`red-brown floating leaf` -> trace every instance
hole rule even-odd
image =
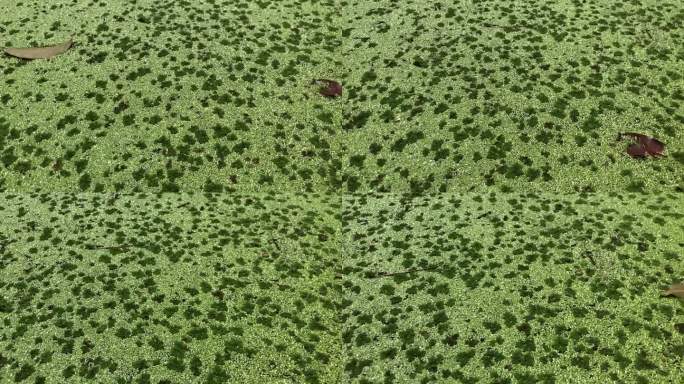
[[[684,298],[684,282],[682,283],[677,283],[670,286],[667,290],[663,292],[663,295],[667,296],[671,295],[676,296],[680,298]]]
[[[627,137],[633,139],[643,148],[644,152],[654,157],[659,156],[664,156],[665,144],[658,140],[654,138],[643,134],[630,132],[620,133],[618,137],[620,139]],[[628,152],[631,156],[631,154],[628,148]]]
[[[316,84],[322,86],[319,91],[322,96],[329,97],[337,97],[342,95],[342,85],[338,82],[333,80],[325,79],[315,79],[312,84]]]
[[[646,156],[646,152],[647,152],[644,146],[640,144],[638,144],[632,143],[626,150],[626,151],[631,157],[636,158],[642,158]]]
[[[19,48],[5,48],[4,52],[9,55],[24,59],[39,59],[50,58],[65,52],[71,47],[73,43],[72,38],[67,41],[58,45],[43,47]]]
[[[651,139],[647,141],[645,145],[646,150],[650,155],[655,156],[664,156],[665,144],[654,138],[649,138]]]

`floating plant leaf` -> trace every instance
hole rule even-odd
[[[18,48],[5,48],[4,52],[9,55],[24,59],[35,59],[50,58],[65,52],[71,47],[73,43],[72,39],[70,39],[63,43],[56,45],[44,47]]]
[[[680,298],[684,298],[684,282],[682,283],[677,283],[670,286],[667,290],[663,292],[663,295],[668,296],[672,295]]]
[[[627,153],[633,157],[645,157],[646,154],[656,157],[657,156],[664,156],[665,144],[654,138],[643,134],[630,132],[618,134],[618,139],[630,138],[636,141],[636,143],[631,145],[627,148]]]
[[[342,85],[338,82],[333,80],[325,79],[315,79],[312,83],[323,87],[319,89],[319,93],[323,96],[328,97],[337,97],[342,95]]]

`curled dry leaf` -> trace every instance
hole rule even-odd
[[[663,295],[668,296],[672,295],[680,298],[684,298],[684,282],[680,283],[678,283],[671,285],[668,289],[663,292]]]
[[[342,95],[342,85],[338,82],[333,80],[325,79],[316,79],[311,83],[321,86],[319,92],[322,96],[329,97],[337,97]]]
[[[63,43],[56,45],[44,47],[20,48],[5,48],[4,52],[9,55],[24,59],[39,59],[50,58],[65,52],[72,46],[74,40],[70,39]]]
[[[629,138],[637,142],[628,147],[626,151],[629,155],[636,158],[645,157],[647,154],[655,157],[660,156],[664,156],[665,144],[654,138],[643,134],[630,132],[618,134],[618,139]]]

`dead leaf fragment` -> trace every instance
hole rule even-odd
[[[337,97],[342,95],[342,85],[338,82],[334,80],[324,79],[316,79],[311,83],[322,86],[319,90],[319,92],[322,96],[329,97]]]
[[[50,58],[65,52],[72,46],[74,40],[70,39],[67,41],[57,45],[42,47],[18,48],[5,48],[4,52],[9,55],[19,58],[32,60],[33,59],[43,59]]]
[[[630,156],[637,158],[644,157],[648,154],[654,157],[660,156],[664,156],[665,144],[657,139],[643,134],[631,132],[626,132],[618,134],[618,139],[629,138],[637,142],[628,147],[626,151]]]
[[[680,283],[677,283],[670,286],[667,290],[663,292],[663,295],[668,296],[672,295],[680,298],[684,298],[684,282]]]
[[[642,158],[646,157],[646,149],[641,145],[634,143],[630,145],[629,145],[627,149],[626,150],[627,154],[634,158]]]

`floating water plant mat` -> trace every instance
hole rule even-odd
[[[103,194],[75,195],[48,194],[44,195],[3,195],[0,199],[0,245],[0,382],[76,382],[80,381],[155,383],[335,383],[341,364],[339,331],[335,313],[333,264],[339,257],[339,229],[332,210],[340,207],[312,196],[304,198],[229,196],[114,196]]]
[[[405,199],[394,195],[359,195],[338,200],[312,195],[229,196],[225,195],[0,194],[0,376],[7,382],[38,382],[265,383],[500,382],[680,382],[682,377],[684,305],[677,297],[662,296],[664,289],[684,279],[682,195],[526,195],[490,193]]]
[[[343,382],[364,383],[396,382],[401,383],[522,383],[681,382],[684,377],[684,304],[676,298],[661,297],[662,290],[684,278],[684,200],[681,195],[642,196],[629,194],[570,196],[483,193],[405,199],[383,195],[370,195],[345,200],[343,212],[343,253],[340,272],[345,295],[342,312],[345,365]]]
[[[278,191],[466,191],[487,184],[506,190],[602,191],[651,190],[682,185],[684,150],[681,67],[684,3],[679,0],[560,2],[536,1],[363,1],[141,0],[135,1],[29,0],[0,2],[0,46],[31,47],[55,45],[73,36],[73,48],[48,60],[25,61],[6,55],[0,58],[0,190],[29,192],[41,191]],[[618,133],[633,132],[651,136],[668,146],[665,158],[635,160],[625,153],[627,143],[615,141]],[[338,98],[323,96],[314,79],[338,80],[344,90]],[[337,90],[323,87],[324,94],[338,95]]]
[[[379,190],[390,192],[409,190],[424,192],[477,190],[483,183],[514,191],[527,190],[530,184],[558,191],[601,191],[648,190],[684,182],[681,170],[684,163],[684,79],[681,69],[684,33],[684,2],[674,0],[662,1],[649,0],[628,4],[613,0],[588,2],[570,1],[468,1],[350,0],[344,13],[342,57],[350,57],[343,107],[343,139],[348,189],[360,191]],[[655,137],[669,147],[669,157],[658,161],[638,162],[625,153],[625,143],[615,143],[618,132],[633,131]]]
[[[298,190],[327,190],[335,187],[330,184],[339,168],[333,134],[342,125],[338,101],[320,94],[312,79],[341,77],[341,56],[334,53],[339,43],[339,32],[335,27],[331,5],[288,0],[271,2],[229,1],[118,0],[103,2],[57,0],[50,3],[30,0],[19,2],[0,2],[0,47],[33,47],[58,44],[73,36],[74,48],[48,60],[24,61],[8,55],[0,56],[0,190],[21,191],[151,191]]]

